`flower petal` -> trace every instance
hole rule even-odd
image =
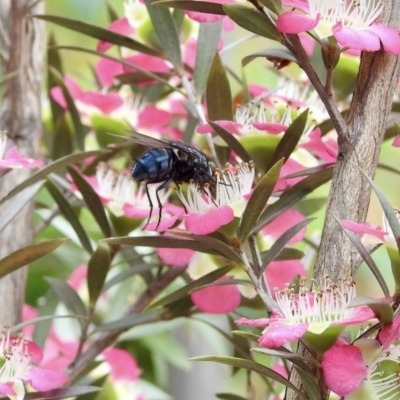
[[[343,26],[342,22],[339,22],[332,27],[332,31],[338,43],[342,46],[363,51],[369,51],[371,52],[380,50],[381,46],[380,40],[377,35],[373,32],[369,30],[356,30],[351,27],[347,26]]]
[[[220,228],[220,227],[229,223],[234,219],[234,213],[231,207],[225,205],[223,206],[205,213],[192,214],[185,219],[185,226],[188,231],[195,234],[200,235],[205,235],[214,232]]]
[[[257,342],[262,346],[268,348],[272,348],[279,347],[291,342],[296,341],[302,337],[307,330],[309,324],[307,323],[286,324],[278,322],[273,323],[264,330],[262,335]]]
[[[377,238],[383,242],[385,241],[385,235],[388,235],[388,232],[384,232],[381,227],[377,226],[379,227],[374,228],[369,222],[361,223],[357,223],[352,221],[346,220],[341,220],[341,223],[344,228],[349,230],[355,233],[364,234],[368,234],[373,236]]]
[[[367,28],[368,31],[373,32],[377,36],[378,36],[385,50],[386,51],[391,54],[398,55],[400,54],[400,40],[399,31],[393,28],[384,25],[377,21]]]
[[[346,344],[336,344],[324,353],[322,364],[323,373],[326,385],[334,392],[340,396],[344,396],[352,392],[359,387],[361,383],[367,376],[368,370],[364,363],[361,351],[357,347]]]
[[[31,386],[36,390],[41,391],[45,391],[53,389],[61,386],[67,382],[68,377],[62,373],[50,370],[37,367],[28,368],[30,369],[19,376],[19,377],[24,380],[30,383]]]
[[[319,13],[315,19],[314,19],[307,15],[302,14],[292,11],[287,11],[279,16],[276,22],[276,27],[279,32],[292,34],[296,34],[314,29],[318,24],[321,17]]]
[[[140,374],[140,370],[135,360],[130,353],[125,350],[116,348],[107,348],[102,354],[106,360],[110,367],[111,371],[110,375],[111,379],[132,382],[136,382],[139,378]]]
[[[241,299],[240,293],[236,285],[232,285],[211,286],[192,293],[191,298],[194,304],[203,312],[215,314],[224,314],[235,310],[239,306]],[[227,277],[219,279],[220,280],[227,279]]]

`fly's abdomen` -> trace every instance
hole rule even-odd
[[[157,149],[152,149],[142,155],[137,159],[132,171],[132,176],[137,182],[146,181],[149,183],[157,183],[166,180],[166,179],[172,170],[173,166],[174,158],[175,157],[172,150],[167,148],[155,148]]]

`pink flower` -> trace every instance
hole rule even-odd
[[[263,229],[262,230],[263,235],[271,238],[271,243],[293,226],[302,221],[306,219],[302,214],[295,210],[288,210],[282,213]],[[306,232],[306,226],[292,238],[287,244],[294,244],[302,241]]]
[[[400,147],[400,135],[396,135],[392,142],[392,146],[398,148]]]
[[[24,340],[22,333],[16,337],[9,337],[9,330],[4,330],[1,334],[1,359],[2,357],[0,372],[0,393],[12,396],[16,396],[22,399],[24,396],[25,390],[22,382],[26,382],[34,389],[40,391],[47,391],[61,386],[68,380],[67,376],[62,373],[33,366],[31,362],[40,362],[43,356],[41,349],[35,343]]]
[[[397,343],[400,337],[399,327],[400,323],[400,316],[397,315],[392,324],[381,329],[377,338],[362,338],[357,340],[352,344],[347,343],[341,338],[323,355],[322,366],[325,381],[329,389],[348,400],[362,399],[367,400],[381,400],[396,397],[400,389],[400,383],[398,377],[398,362],[400,355],[400,347]]]
[[[238,319],[235,323],[259,327],[267,325],[259,339],[259,344],[264,347],[277,347],[282,346],[290,342],[298,340],[304,336],[308,339],[309,345],[313,346],[319,353],[331,345],[332,336],[340,335],[340,330],[330,331],[330,326],[344,326],[362,323],[376,316],[367,306],[351,308],[347,307],[355,296],[355,289],[353,280],[341,280],[335,284],[328,278],[323,282],[321,290],[315,287],[311,290],[305,286],[306,278],[300,278],[299,295],[294,294],[293,288],[288,287],[284,290],[276,290],[276,301],[281,310],[273,310],[272,317],[253,320],[245,318]],[[315,335],[305,335],[309,332]]]
[[[240,304],[241,298],[240,293],[236,285],[231,284],[229,285],[222,285],[210,286],[200,290],[193,292],[190,296],[194,304],[203,312],[215,314],[225,314],[235,310]],[[222,277],[217,282],[229,278],[227,277]]]
[[[218,15],[199,12],[193,11],[185,11],[186,15],[191,19],[198,22],[203,23],[208,23],[215,22],[222,19],[226,20],[230,20],[228,18],[222,15]],[[214,0],[209,2],[214,3],[223,4],[231,3],[235,0]],[[229,32],[232,28],[232,20],[231,23],[227,25],[224,24],[224,29]]]
[[[328,138],[323,141],[321,137],[322,133],[319,127],[307,135],[308,141],[305,143],[300,143],[299,146],[301,148],[307,149],[315,154],[322,160],[329,163],[336,161],[338,148],[337,142],[333,140]]]
[[[274,294],[274,288],[283,289],[287,284],[292,282],[297,275],[301,276],[305,276],[306,272],[304,266],[300,261],[296,260],[285,260],[281,261],[274,261],[269,264],[265,270],[265,274],[270,292]]]
[[[321,37],[325,37],[329,36],[333,33],[337,41],[341,46],[363,51],[378,51],[382,47],[388,52],[396,55],[400,54],[400,38],[398,34],[398,30],[382,25],[377,19],[381,13],[384,6],[384,1],[380,0],[363,0],[355,2],[345,2],[341,1],[331,2],[324,0],[308,0],[307,4],[304,2],[296,2],[298,8],[303,12],[293,11],[287,11],[278,17],[276,24],[277,29],[283,33],[296,34],[314,29]]]
[[[368,234],[373,236],[379,239],[380,241],[385,242],[385,235],[388,235],[388,232],[384,232],[380,226],[379,228],[379,226],[375,228],[368,222],[362,223],[358,223],[346,220],[341,220],[341,223],[344,228],[349,230],[355,233],[362,234]]]
[[[29,168],[33,168],[45,166],[43,160],[36,160],[28,158],[19,153],[18,148],[15,146],[11,148],[6,152],[7,137],[5,132],[0,131],[0,176],[4,175],[12,169]]]
[[[361,351],[358,347],[347,344],[344,340],[339,338],[335,345],[325,352],[322,364],[324,379],[328,387],[340,396],[344,396],[352,392],[359,387],[362,381],[366,378],[368,370],[364,363]],[[346,368],[342,368],[345,364]]]
[[[254,177],[254,167],[250,164],[242,163],[233,168],[229,167],[216,176],[217,181],[215,187],[215,195],[211,193],[209,189],[205,187],[205,193],[201,192],[196,184],[189,184],[186,194],[177,192],[188,213],[185,219],[185,227],[190,232],[199,235],[205,235],[213,232],[232,221],[236,215],[241,215],[244,209],[246,202],[245,196],[251,192],[252,185]]]
[[[172,266],[181,267],[187,266],[189,262],[195,253],[196,252],[190,249],[180,248],[182,249],[176,248],[159,248],[159,246],[156,250],[157,255],[158,255],[164,264]],[[185,238],[181,236],[171,234],[167,232],[164,236],[178,238],[185,241]]]
[[[94,91],[83,91],[70,76],[65,76],[65,83],[72,97],[82,105],[81,109],[86,110],[86,115],[89,111],[88,106],[93,107],[105,114],[109,114],[123,105],[123,99],[116,93],[102,93]],[[66,109],[68,107],[61,88],[59,87],[54,87],[49,91],[52,97],[62,108]]]

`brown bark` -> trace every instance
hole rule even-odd
[[[15,0],[7,1],[3,0],[0,8],[1,36],[4,61],[2,67],[3,75],[15,73],[4,85],[0,114],[0,129],[8,132],[8,147],[17,145],[21,153],[32,158],[38,158],[39,139],[41,134],[41,108],[40,101],[44,63],[45,34],[43,22],[28,17],[32,13],[42,13],[45,5],[41,1],[31,9],[27,7],[34,2],[30,0]],[[2,304],[0,308],[0,324],[14,324],[20,320],[21,309],[24,301],[25,284],[27,271],[26,266],[0,280],[0,292],[2,296]],[[17,216],[0,234],[0,259],[16,250],[31,244],[33,237],[33,202],[23,208]],[[0,198],[4,197],[7,193],[31,174],[31,170],[22,169],[12,171],[3,177],[0,182]],[[0,213],[7,207],[8,203],[0,208]]]

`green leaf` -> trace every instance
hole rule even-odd
[[[106,150],[97,150],[95,151],[82,152],[66,156],[47,165],[39,170],[9,192],[6,196],[0,199],[0,205],[6,201],[13,197],[29,186],[46,178],[48,174],[59,170],[84,159],[102,154],[108,153]]]
[[[378,299],[367,297],[355,297],[348,306],[348,308],[363,306],[367,305],[375,314],[378,319],[383,327],[390,325],[393,321],[394,315],[393,309],[390,303],[385,301],[382,301]]]
[[[88,275],[87,282],[89,294],[90,305],[91,309],[95,309],[94,308],[103,288],[104,284],[109,268],[111,260],[110,255],[110,250],[108,245],[104,243],[100,242],[98,246],[92,255],[88,263]]]
[[[87,315],[86,307],[80,297],[74,289],[66,282],[62,280],[48,277],[43,279],[45,279],[49,284],[61,302],[72,312],[76,315],[85,316]]]
[[[227,143],[228,147],[232,150],[245,162],[250,162],[251,158],[250,156],[242,145],[235,137],[233,134],[218,124],[212,121],[209,120],[207,121],[213,129],[215,133],[223,139]]]
[[[24,400],[54,400],[70,398],[74,398],[77,396],[83,395],[100,391],[103,388],[92,386],[72,386],[72,387],[53,389],[48,391],[40,392],[24,393]]]
[[[44,180],[38,182],[30,187],[27,188],[14,198],[12,202],[8,205],[6,209],[4,209],[0,215],[0,232],[10,223],[27,203],[32,200],[32,199],[40,188],[43,186]]]
[[[207,75],[208,77],[211,65],[218,48],[219,41],[221,33],[222,20],[210,23],[201,23],[200,25],[197,44],[195,68],[193,76],[195,92],[198,99],[201,99],[206,89]]]
[[[283,212],[290,208],[307,195],[323,184],[329,181],[332,177],[333,167],[329,167],[310,176],[302,180],[284,192],[276,202],[268,206],[268,208],[264,211],[256,225],[252,229],[251,233],[257,232],[273,220]]]
[[[296,366],[294,366],[294,368],[299,376],[301,380],[307,394],[307,399],[312,400],[320,400],[321,398],[318,382],[312,373],[308,372],[303,369]]]
[[[260,335],[257,335],[249,332],[236,330],[233,330],[231,334],[236,335],[254,342],[257,343],[260,337]]]
[[[201,12],[209,14],[222,15],[226,15],[223,9],[222,4],[210,2],[211,1],[203,1],[181,0],[172,0],[170,1],[157,1],[153,3],[154,6],[158,6],[175,8],[184,10]]]
[[[159,248],[185,248],[206,253],[213,254],[221,254],[220,252],[213,249],[203,243],[192,240],[186,240],[178,239],[170,237],[156,236],[152,237],[142,236],[144,237],[118,237],[106,239],[102,239],[106,242],[112,244],[116,244],[132,246],[143,246]]]
[[[206,98],[208,114],[210,120],[233,120],[232,99],[230,86],[226,71],[218,53],[216,52],[208,75],[206,89]]]
[[[260,36],[283,43],[283,38],[275,26],[267,16],[252,6],[239,3],[231,3],[229,4],[224,4],[223,9],[228,16],[241,27]]]
[[[269,368],[250,360],[243,359],[234,357],[214,356],[201,356],[188,359],[194,361],[210,361],[228,365],[238,368],[240,368],[248,370],[270,378],[282,384],[298,393],[302,398],[305,398],[299,390],[291,383],[281,375]]]
[[[305,253],[302,251],[298,249],[294,248],[283,248],[281,252],[274,258],[277,261],[291,260],[300,259],[304,257]],[[263,252],[261,252],[260,257],[261,255],[262,262],[265,263],[265,262],[266,257],[268,257],[269,250]]]
[[[120,83],[125,84],[137,84],[146,82],[150,82],[154,79],[150,78],[149,77],[147,71],[146,73],[141,71],[137,71],[135,72],[129,72],[115,75],[114,78],[118,80]],[[167,80],[172,77],[172,73],[157,72],[153,72],[153,74],[157,77],[157,81]]]
[[[64,196],[59,190],[49,177],[46,183],[46,187],[53,198],[57,204],[61,212],[65,217],[66,219],[71,225],[78,237],[80,241],[82,246],[88,253],[92,253],[93,251],[90,240],[82,226],[77,216],[69,203]]]
[[[61,112],[55,124],[53,138],[52,136],[51,157],[54,161],[55,160],[70,154],[74,152],[74,139],[69,122],[69,115],[65,112]]]
[[[95,38],[101,40],[121,46],[146,54],[157,56],[161,56],[159,52],[126,36],[124,36],[110,30],[101,27],[77,20],[54,15],[48,15],[33,15],[33,17],[57,24],[58,25],[63,27]]]
[[[129,62],[125,60],[110,56],[110,55],[93,50],[76,46],[57,46],[58,49],[78,51],[99,56],[114,61],[123,65],[129,68],[136,70],[152,79],[156,80],[158,82],[162,83],[170,88],[175,91],[183,94],[183,92],[178,88],[172,84],[165,80],[161,78],[159,74],[148,71],[135,64]]]
[[[251,54],[247,56],[242,59],[242,67],[244,67],[252,61],[260,57],[269,59],[268,58],[280,60],[286,60],[291,61],[297,63],[297,60],[293,54],[287,49],[282,47],[283,48],[268,48]]]
[[[272,193],[278,179],[283,164],[283,160],[280,160],[265,174],[254,190],[247,204],[242,216],[239,231],[238,237],[241,243],[244,243],[248,237],[252,229],[266,205],[269,198]]]
[[[126,315],[116,320],[106,323],[102,324],[97,327],[97,331],[101,332],[108,331],[120,331],[126,330],[135,326],[144,324],[158,321],[160,320],[160,316],[163,311],[162,309],[153,309],[148,311],[136,314],[132,314]]]
[[[84,149],[84,139],[89,130],[89,129],[82,124],[79,113],[76,107],[74,100],[65,83],[62,75],[56,70],[53,67],[49,66],[49,71],[52,76],[54,81],[59,85],[62,90],[68,109],[70,112],[75,129],[75,134],[77,146],[82,152]]]
[[[282,1],[280,0],[260,0],[260,3],[266,7],[270,10],[277,15],[278,15],[282,14],[283,10]]]
[[[378,267],[368,251],[363,245],[357,235],[347,229],[344,228],[338,218],[332,214],[332,216],[345,233],[350,240],[357,251],[361,256],[375,277],[381,288],[385,296],[388,301],[390,300],[390,293],[385,280],[380,271]]]
[[[246,400],[246,398],[239,396],[227,393],[218,393],[215,395],[217,399],[226,400]]]
[[[146,6],[155,31],[162,48],[170,61],[177,71],[179,75],[183,74],[183,66],[180,47],[177,29],[173,17],[168,9],[159,7],[152,7],[153,0],[145,0]]]
[[[7,256],[0,260],[0,278],[36,260],[53,251],[61,245],[70,240],[65,238],[59,238],[61,239],[56,239],[44,241],[39,243],[28,246],[13,252]]]
[[[58,71],[63,75],[63,71],[61,58],[59,53],[55,46],[58,46],[53,32],[50,32],[48,41],[47,54],[47,65]],[[50,90],[54,87],[59,85],[58,84],[51,73],[49,67],[47,70],[47,98],[49,99],[53,123],[53,125],[56,125],[56,121],[58,121],[60,117],[64,112],[63,108],[58,104],[55,101],[50,94]]]
[[[267,348],[256,348],[250,349],[254,352],[260,353],[274,357],[286,359],[290,361],[294,364],[304,369],[305,370],[309,370],[309,367],[307,365],[308,362],[312,362],[320,367],[321,367],[320,363],[316,360],[312,358],[307,358],[299,355],[288,350],[283,347],[279,348],[275,348],[271,349]]]
[[[286,231],[276,240],[268,251],[268,255],[264,258],[260,273],[260,278],[263,274],[268,265],[275,259],[284,248],[287,243],[299,232],[312,221],[317,218],[309,218],[298,223]]]
[[[75,169],[71,167],[66,167],[75,184],[82,195],[85,201],[88,208],[96,220],[99,226],[106,237],[111,236],[111,229],[103,206],[101,201],[99,197],[93,188]]]
[[[203,286],[215,281],[221,277],[227,274],[234,266],[226,266],[217,269],[194,281],[190,283],[170,294],[151,304],[150,307],[152,309],[161,306],[165,306],[183,298],[189,295],[195,289],[199,287]]]
[[[267,170],[269,169],[280,160],[284,157],[284,163],[287,161],[295,149],[298,143],[304,132],[307,122],[309,110],[307,109],[298,116],[292,123],[288,128],[281,139],[272,156],[267,165]]]
[[[231,246],[220,240],[216,238],[211,235],[207,235],[201,236],[191,234],[181,231],[175,231],[171,230],[170,232],[177,235],[186,237],[191,239],[196,242],[200,243],[208,248],[213,250],[226,258],[235,262],[241,265],[243,262],[241,258],[235,250]]]

